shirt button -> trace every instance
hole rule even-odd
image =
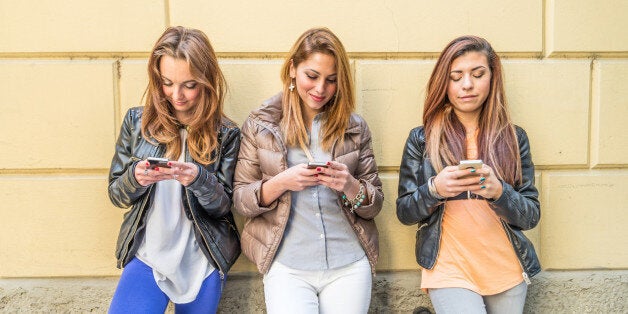
[[[323,239],[324,238],[324,234],[320,234],[320,238]]]

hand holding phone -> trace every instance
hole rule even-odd
[[[318,167],[322,167],[326,168],[328,167],[327,162],[314,161],[312,162],[308,162],[307,164],[307,168],[309,169],[313,169]]]
[[[149,168],[152,169],[156,168],[157,167],[166,168],[170,168],[170,166],[168,164],[169,160],[166,158],[152,157],[148,157],[147,160],[148,161],[150,165]]]

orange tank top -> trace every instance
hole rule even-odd
[[[439,253],[434,268],[430,270],[422,269],[421,288],[425,290],[432,288],[465,288],[482,295],[493,295],[507,290],[523,282],[522,267],[507,236],[499,218],[491,208],[486,200],[472,199],[446,201],[444,211]],[[467,139],[467,155],[469,159],[477,159],[477,132]]]

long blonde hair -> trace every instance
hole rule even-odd
[[[490,92],[482,107],[479,119],[478,150],[479,159],[483,159],[485,163],[493,168],[499,178],[510,184],[514,184],[521,181],[521,162],[516,134],[508,112],[503,83],[502,70],[500,59],[486,39],[474,36],[463,36],[455,39],[448,44],[442,52],[435,66],[428,83],[423,115],[423,121],[426,137],[426,151],[436,171],[440,172],[445,166],[457,164],[461,159],[466,159],[466,132],[464,127],[457,117],[447,96],[447,89],[450,79],[451,64],[457,58],[471,51],[483,53],[487,58],[491,74]]]
[[[350,116],[355,108],[355,100],[353,82],[347,54],[340,40],[327,28],[313,28],[305,32],[300,36],[291,49],[283,65],[281,72],[281,77],[283,84],[283,115],[280,125],[288,146],[297,146],[306,147],[309,142],[302,112],[303,102],[297,92],[290,92],[289,88],[291,84],[290,69],[291,64],[295,68],[302,62],[306,60],[314,53],[322,53],[330,56],[335,59],[337,79],[337,92],[323,108],[324,112],[322,117],[325,122],[321,131],[322,149],[329,151],[336,139],[344,140],[344,134],[348,126]]]
[[[207,37],[202,31],[179,26],[168,28],[157,41],[149,57],[148,68],[149,83],[144,94],[145,103],[142,120],[142,136],[149,141],[155,141],[166,146],[166,157],[177,160],[181,153],[181,138],[179,130],[182,126],[181,122],[177,120],[172,106],[166,98],[162,89],[163,82],[160,71],[160,61],[163,56],[168,56],[186,61],[189,66],[190,72],[201,89],[198,98],[198,104],[193,108],[192,119],[186,127],[188,131],[187,143],[190,154],[194,160],[204,165],[211,164],[214,160],[212,153],[218,144],[217,135],[221,124],[221,120],[224,116],[223,105],[226,88],[226,83],[223,75],[219,67],[216,55]]]

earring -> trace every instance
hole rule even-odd
[[[294,90],[295,86],[293,82],[291,80],[291,83],[289,87],[290,92],[292,92]]]

